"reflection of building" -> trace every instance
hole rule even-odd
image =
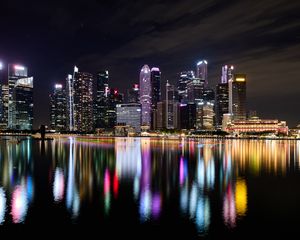
[[[117,117],[117,125],[123,124],[129,126],[133,127],[137,133],[141,131],[141,108],[140,104],[136,103],[129,103],[127,104],[118,104],[116,105]]]
[[[63,130],[67,130],[66,127],[67,122],[66,119],[66,102],[67,104],[66,98],[66,94],[65,90],[61,84],[55,84],[55,86],[53,92],[50,96],[50,123],[51,129],[53,129],[59,131]]]
[[[286,122],[283,121],[279,122],[279,120],[268,120],[260,119],[256,117],[248,120],[234,120],[230,122],[224,130],[229,132],[240,133],[272,133],[276,134],[280,133],[284,134],[288,134],[288,127],[286,126]]]

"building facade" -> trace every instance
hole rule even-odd
[[[234,74],[233,79],[232,81],[229,81],[229,98],[230,96],[229,102],[230,106],[229,107],[229,113],[231,113],[232,114],[234,119],[237,120],[245,120],[247,111],[246,108],[247,103],[246,100],[247,100],[246,95],[246,85],[247,81],[246,78],[246,74]]]
[[[93,75],[89,73],[76,71],[74,75],[74,79],[73,83],[74,89],[74,96],[73,94],[74,102],[74,130],[81,132],[89,132],[93,131],[94,127],[93,118]]]
[[[128,126],[134,128],[134,129],[136,133],[140,133],[141,131],[141,105],[137,103],[130,103],[126,104],[118,104],[116,105],[117,119],[117,125],[122,125]]]
[[[218,83],[216,87],[216,125],[220,127],[222,124],[223,115],[229,113],[229,94],[228,83]]]
[[[151,125],[151,116],[152,102],[151,95],[152,97],[151,88],[151,76],[150,69],[148,65],[144,65],[141,70],[140,73],[140,100],[142,112],[142,125],[150,127]]]
[[[62,85],[63,84],[55,84],[53,92],[50,96],[50,125],[51,129],[58,131],[63,131],[67,130],[67,104],[66,96],[67,98],[66,92]]]
[[[207,71],[208,62],[206,60],[202,60],[197,63],[196,74],[196,78],[202,79],[201,80],[204,84],[206,87],[208,84],[208,69]]]
[[[98,128],[104,128],[106,127],[105,120],[106,111],[108,110],[108,104],[109,78],[109,72],[106,70],[102,71],[99,71],[96,76],[96,92],[95,113],[95,127]]]

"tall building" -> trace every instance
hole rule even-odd
[[[144,65],[141,70],[140,73],[140,100],[142,112],[142,125],[151,127],[151,107],[152,103],[151,98],[152,95],[151,90],[151,75],[150,70],[148,65]]]
[[[12,98],[13,103],[12,106],[13,109],[12,114],[12,118],[11,127],[12,129],[21,130],[32,130],[33,124],[33,77],[28,77],[26,78],[20,78],[16,80],[14,88],[13,87]]]
[[[100,71],[97,73],[96,80],[96,95],[95,114],[95,122],[96,128],[104,128],[106,127],[105,122],[105,115],[107,110],[108,102],[108,94],[109,88],[108,90],[109,77],[109,73],[106,69],[105,71]]]
[[[224,84],[228,83],[231,78],[232,80],[233,76],[234,67],[233,65],[229,66],[228,65],[224,65],[223,67],[222,65],[222,72],[221,79],[221,83]]]
[[[178,106],[176,96],[175,86],[170,84],[167,80],[166,87],[166,102],[165,100],[166,108],[165,106],[166,113],[165,118],[166,116],[165,124],[166,122],[166,129],[176,129],[178,126],[177,117],[178,119]]]
[[[206,60],[202,60],[197,63],[197,66],[196,77],[201,79],[201,80],[204,84],[206,87],[208,84],[208,75],[207,66],[208,64]]]
[[[4,68],[2,62],[0,62],[0,128],[3,128],[4,111],[4,107],[2,91],[2,87],[4,83]]]
[[[196,115],[196,129],[205,130],[213,130],[214,128],[214,119],[215,115],[214,110],[214,103],[209,101],[205,101],[197,104]]]
[[[233,119],[236,120],[242,120],[246,119],[246,74],[234,74],[233,78],[229,83],[229,113],[233,115]]]
[[[9,88],[7,84],[5,84],[1,86],[2,92],[1,90],[2,110],[2,116],[0,124],[0,128],[2,129],[6,129],[8,126],[8,108]]]
[[[218,83],[216,87],[216,119],[217,123],[216,123],[219,128],[222,124],[223,115],[229,113],[229,94],[228,83]]]
[[[51,129],[58,131],[62,131],[67,130],[66,123],[67,125],[67,109],[66,92],[62,85],[63,84],[55,84],[53,92],[50,96],[50,123]]]
[[[179,106],[179,128],[182,129],[188,130],[193,129],[195,129],[196,121],[196,104],[194,103],[181,103]]]
[[[201,80],[200,78],[195,78],[193,79],[187,83],[187,88],[188,102],[192,102],[196,103],[202,101],[203,99],[204,84]]]
[[[183,103],[187,103],[188,99],[188,94],[187,85],[191,80],[195,78],[194,71],[183,71],[185,72],[181,72],[179,76],[179,80],[178,82],[177,89],[179,97],[179,101]]]
[[[112,89],[109,89],[108,93],[107,108],[104,119],[105,123],[105,128],[109,128],[110,129],[114,128],[117,124],[117,111],[116,106],[123,103],[124,96],[116,89],[114,88],[110,88]]]
[[[88,132],[93,131],[94,126],[93,119],[93,75],[89,73],[76,71],[74,74],[73,83],[73,89],[74,93],[73,97],[74,101],[74,130],[82,132]]]
[[[151,69],[151,96],[152,109],[156,109],[157,105],[158,102],[161,101],[161,73],[159,69],[160,68],[154,67],[152,68]]]
[[[69,74],[68,75],[66,79],[66,84],[67,102],[67,127],[69,131],[73,131],[76,130],[74,120],[75,122],[74,115],[74,82],[75,74],[78,73],[78,69],[79,70],[75,65],[74,68],[73,75]]]
[[[127,94],[127,102],[130,103],[139,103],[139,86],[138,84],[134,84],[132,88],[130,89],[128,89]]]
[[[127,126],[133,127],[137,133],[141,132],[141,105],[137,103],[129,103],[127,104],[118,104],[116,105],[117,117],[117,125],[122,124],[126,125]]]
[[[9,64],[8,67],[8,86],[9,90],[8,101],[8,128],[13,129],[14,129],[15,121],[17,119],[13,119],[16,104],[14,101],[13,96],[13,92],[16,85],[16,82],[20,79],[28,77],[28,74],[27,67],[19,65],[13,64]]]

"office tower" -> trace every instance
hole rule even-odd
[[[75,65],[74,68],[73,75],[69,74],[68,75],[66,79],[66,85],[67,103],[67,126],[69,131],[73,131],[78,130],[75,128],[74,121],[75,121],[74,116],[74,82],[75,74],[78,73],[78,69],[79,70]]]
[[[208,101],[214,103],[215,99],[215,93],[213,89],[209,88],[205,88],[203,91],[203,101]]]
[[[209,101],[205,101],[198,103],[196,107],[196,129],[205,130],[213,130],[214,128],[214,119],[215,115],[214,110],[214,103]]]
[[[123,103],[124,96],[116,89],[114,88],[112,88],[108,91],[107,108],[104,119],[105,123],[105,127],[110,129],[114,128],[117,124],[117,113],[116,106]]]
[[[159,69],[160,68],[154,67],[152,68],[151,69],[151,96],[152,109],[156,109],[157,105],[158,102],[161,101],[161,73]]]
[[[185,71],[180,73],[179,78],[177,89],[179,97],[179,101],[185,103],[188,101],[188,96],[187,85],[191,80],[195,78],[194,71]]]
[[[233,76],[234,67],[233,65],[229,66],[228,65],[224,65],[223,67],[222,65],[222,72],[221,79],[221,83],[224,84],[228,83],[231,78],[232,80]]]
[[[203,99],[204,84],[199,78],[195,78],[193,79],[187,83],[187,88],[188,102],[195,102],[193,103],[201,102]]]
[[[229,113],[233,114],[233,119],[236,120],[242,120],[246,119],[246,74],[234,74],[233,79],[229,81]]]
[[[1,86],[2,92],[1,96],[2,100],[2,118],[0,124],[0,128],[2,129],[6,129],[8,125],[8,103],[9,93],[9,89],[8,85],[5,84]]]
[[[109,73],[106,69],[105,71],[100,71],[97,73],[96,84],[96,94],[95,113],[95,118],[96,128],[104,128],[106,127],[105,122],[105,117],[107,109],[108,103],[108,93],[109,89],[108,88],[109,77]]]
[[[28,77],[26,78],[20,78],[16,80],[15,85],[13,89],[12,96],[13,106],[11,127],[12,129],[21,130],[32,130],[33,122],[33,77]]]
[[[175,86],[170,84],[167,80],[166,87],[166,98],[165,102],[166,106],[165,108],[166,112],[165,116],[166,118],[165,122],[166,124],[166,129],[174,129],[178,127],[178,120],[177,122],[178,114],[178,106],[176,96]]]
[[[117,119],[117,125],[123,124],[130,127],[134,128],[136,133],[142,132],[141,131],[141,105],[138,103],[129,103],[127,104],[118,104],[116,105]]]
[[[51,129],[58,131],[62,131],[67,130],[67,102],[66,96],[67,98],[66,92],[62,85],[63,84],[55,84],[53,92],[50,96],[50,125]]]
[[[142,125],[151,127],[150,126],[151,124],[151,103],[152,105],[151,98],[152,94],[151,93],[151,75],[150,70],[148,65],[144,65],[141,70],[140,73],[140,100],[142,112]]]
[[[93,131],[94,126],[93,119],[93,75],[89,73],[76,71],[74,74],[73,82],[74,96],[73,94],[74,104],[74,130],[82,132],[89,132]]]
[[[14,113],[15,109],[14,109],[16,104],[15,103],[13,99],[13,91],[15,87],[17,80],[22,79],[20,78],[25,78],[28,76],[27,67],[19,65],[11,64],[9,64],[8,67],[8,86],[9,90],[8,101],[8,128],[13,129],[14,129],[14,126],[13,126],[16,119],[13,119],[13,115],[16,116]]]
[[[4,111],[4,106],[2,92],[2,87],[4,83],[4,68],[2,62],[0,62],[0,129],[3,128]]]
[[[222,121],[223,115],[229,113],[229,94],[228,83],[218,83],[216,87],[216,119],[217,123],[216,123],[219,128],[222,124]]]
[[[194,129],[196,124],[196,104],[194,103],[181,103],[179,106],[179,128],[187,130]]]
[[[127,102],[130,103],[139,103],[139,86],[138,84],[134,84],[132,88],[127,91]]]
[[[206,87],[208,84],[208,77],[207,66],[208,64],[206,60],[202,60],[197,63],[197,66],[196,77],[201,79],[201,80],[204,84]]]

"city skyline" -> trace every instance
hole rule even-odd
[[[194,65],[202,59],[208,60],[208,82],[212,88],[220,81],[221,67],[225,64],[237,66],[237,71],[246,73],[248,81],[247,90],[249,109],[255,109],[260,117],[286,119],[289,126],[295,126],[300,121],[295,109],[299,109],[299,56],[299,25],[296,21],[300,6],[297,2],[288,3],[277,0],[254,4],[250,1],[231,1],[225,4],[221,1],[207,1],[199,5],[198,1],[181,2],[154,2],[134,4],[133,2],[116,1],[102,4],[93,2],[88,5],[81,3],[71,6],[63,1],[58,5],[49,2],[45,6],[35,1],[31,4],[15,3],[4,3],[0,26],[6,33],[0,41],[0,59],[6,63],[22,63],[28,67],[30,76],[35,76],[34,89],[35,114],[34,126],[36,127],[43,123],[49,123],[48,96],[55,82],[64,83],[65,73],[75,65],[93,74],[102,69],[108,69],[111,75],[111,86],[118,86],[123,93],[129,85],[138,82],[138,69],[145,64],[159,67],[162,73],[162,82],[169,80],[173,85],[177,80],[177,73],[194,69]],[[249,13],[245,15],[240,14],[242,9],[248,9]],[[81,9],[86,10],[78,17],[77,13]],[[15,37],[17,32],[22,38]],[[75,40],[70,43],[70,37]],[[168,14],[162,14],[167,10]],[[283,75],[285,79],[282,85]]]

